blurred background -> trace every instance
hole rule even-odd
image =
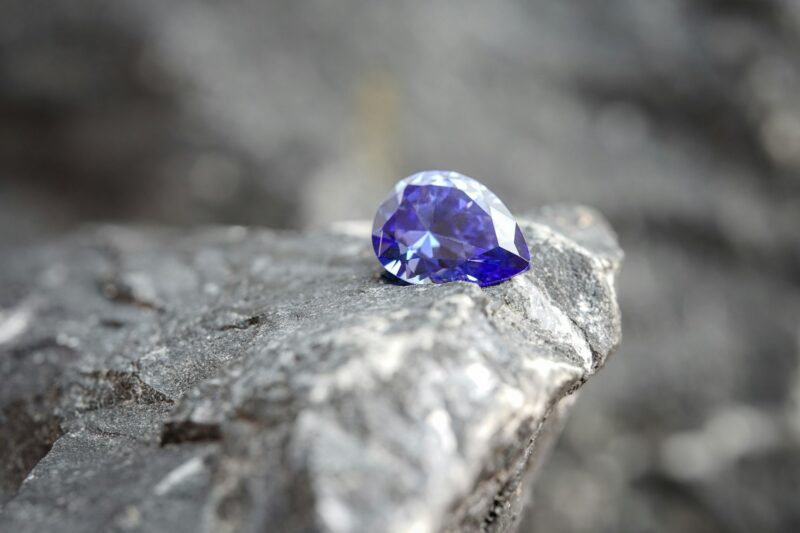
[[[795,0],[544,0],[375,2],[366,0],[90,1],[4,0],[0,6],[0,248],[52,237],[88,221],[186,225],[228,223],[288,228],[322,227],[334,220],[368,218],[395,180],[423,168],[455,169],[483,180],[517,213],[547,202],[585,202],[598,208],[613,222],[628,256],[619,282],[625,337],[620,351],[586,388],[552,457],[541,474],[523,532],[800,532],[800,3]]]

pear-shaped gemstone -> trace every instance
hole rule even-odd
[[[485,286],[501,282],[527,270],[530,263],[530,253],[519,226],[509,211],[496,195],[476,180],[453,171],[423,171],[399,181],[392,193],[379,208],[374,221],[372,239],[376,255],[387,272],[403,281],[414,284],[459,281],[473,282]]]

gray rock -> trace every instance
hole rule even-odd
[[[439,286],[397,286],[382,279],[362,224],[349,224],[328,232],[297,234],[231,227],[192,231],[103,227],[79,233],[54,243],[6,253],[0,272],[0,377],[2,493],[5,504],[0,519],[1,531],[414,531],[507,531],[516,528],[528,477],[554,437],[578,387],[603,364],[620,339],[620,320],[613,281],[623,257],[607,224],[589,208],[560,206],[542,209],[521,222],[534,254],[531,272],[485,290],[466,282]]]

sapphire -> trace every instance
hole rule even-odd
[[[414,284],[459,281],[473,282],[485,286],[500,282],[527,270],[530,262],[530,253],[520,228],[507,208],[494,193],[474,179],[451,171],[423,171],[401,180],[394,188],[393,192],[378,209],[373,227],[372,239],[375,252],[380,262],[389,273],[403,281]]]

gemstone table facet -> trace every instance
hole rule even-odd
[[[527,270],[530,263],[530,253],[519,226],[507,208],[494,193],[474,179],[452,171],[423,171],[401,180],[379,208],[373,226],[372,240],[376,256],[389,274],[403,281],[414,284],[465,281],[485,286],[501,282]]]

